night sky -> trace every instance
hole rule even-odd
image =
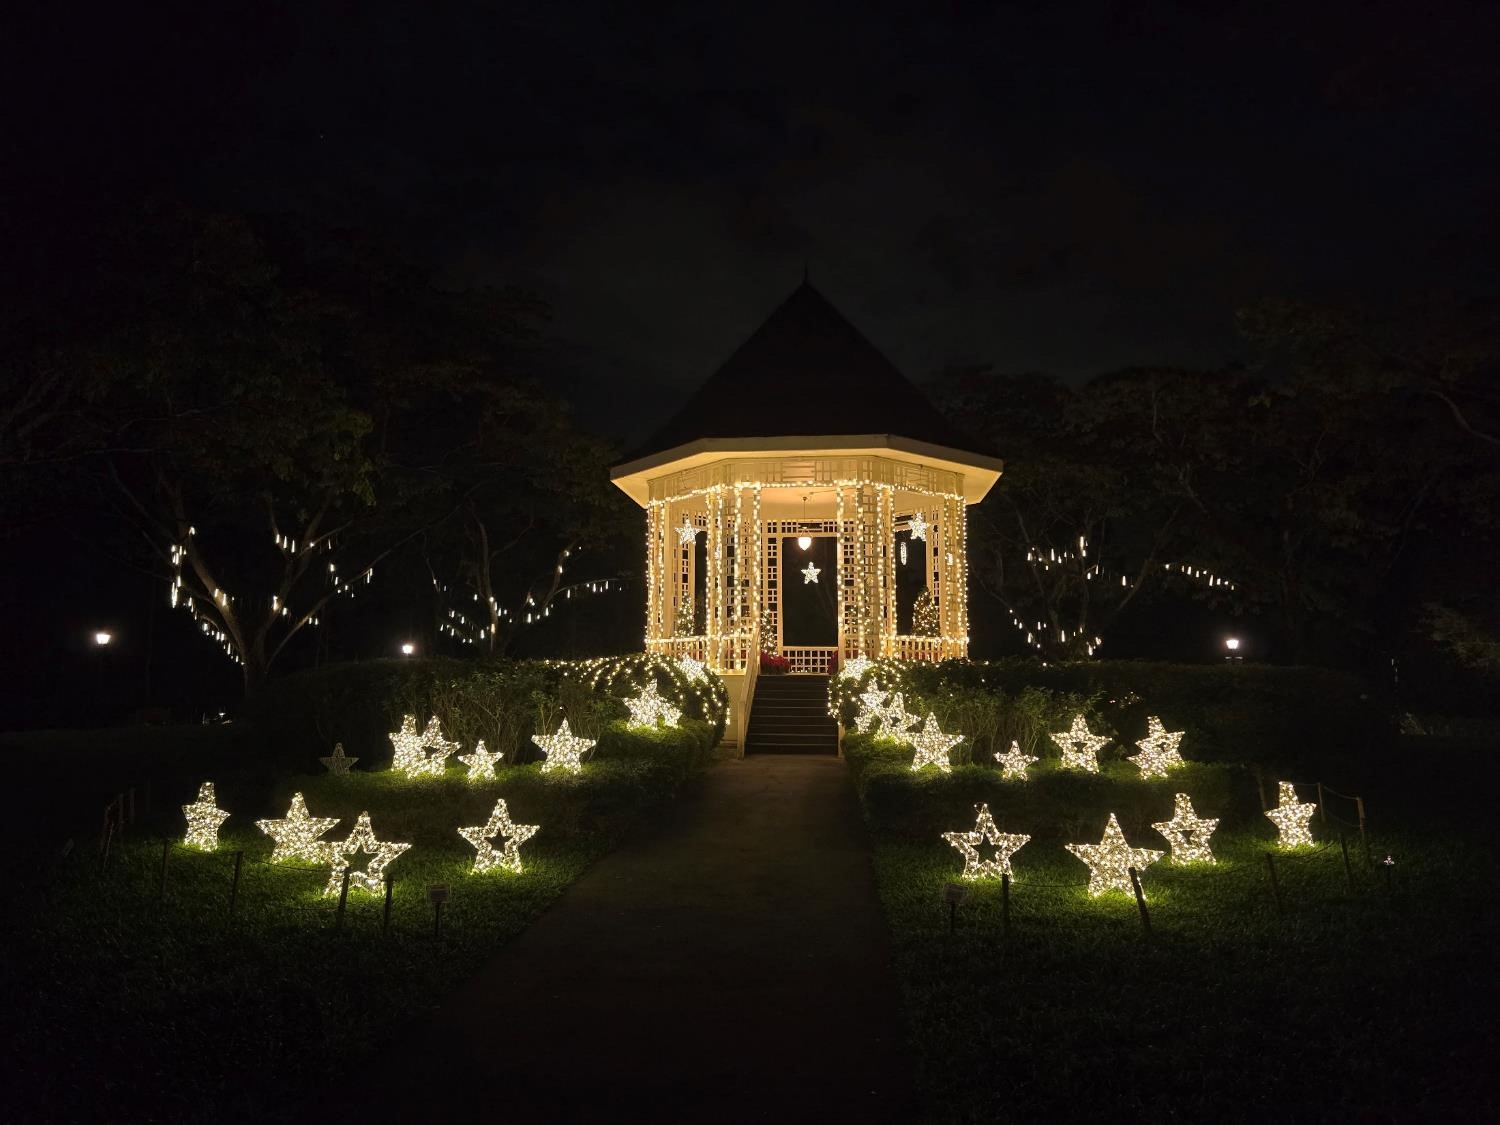
[[[619,379],[639,392],[583,415],[628,442],[671,411],[810,269],[814,282],[913,378],[957,362],[1081,377],[1133,364],[1223,365],[1240,355],[1231,316],[1237,303],[1266,295],[1382,298],[1429,288],[1493,286],[1493,202],[1500,197],[1500,158],[1494,138],[1500,12],[1493,6],[1377,4],[1046,5],[689,5],[647,15],[643,5],[537,4],[447,10],[416,4],[180,6],[178,11],[52,9],[11,39],[19,118],[6,178],[19,203],[4,216],[24,271],[48,263],[122,202],[153,196],[241,210],[302,212],[390,237],[449,284],[512,283],[540,293],[555,313],[537,370],[590,394]]]

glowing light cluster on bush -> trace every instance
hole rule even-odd
[[[215,851],[218,847],[218,833],[220,826],[231,814],[227,811],[216,807],[215,787],[213,781],[204,781],[200,785],[196,801],[191,804],[183,805],[182,809],[187,822],[184,844],[207,851]]]
[[[337,742],[335,746],[332,755],[318,759],[333,776],[348,776],[351,768],[359,759],[345,754],[342,742]]]
[[[997,761],[1001,767],[1003,780],[1026,780],[1028,766],[1040,758],[1028,755],[1022,752],[1017,741],[1012,741],[1010,749],[1004,754],[997,756]]]
[[[557,732],[549,735],[539,734],[532,735],[532,741],[540,747],[546,756],[542,768],[543,772],[552,772],[560,770],[575,774],[581,772],[581,755],[594,746],[597,741],[574,735],[570,730],[568,720],[564,718]]]
[[[540,825],[517,825],[511,819],[505,799],[498,799],[487,822],[483,825],[457,829],[458,833],[477,850],[472,872],[481,873],[498,868],[520,874],[523,870],[519,846],[537,833]],[[504,840],[499,850],[493,845],[495,840]]]
[[[624,701],[630,713],[629,726],[639,729],[654,729],[659,725],[669,728],[677,728],[681,717],[681,709],[674,706],[659,694],[654,681],[648,681],[644,688],[635,696]]]
[[[1126,759],[1139,768],[1143,777],[1166,778],[1169,769],[1185,765],[1178,748],[1185,732],[1180,731],[1172,732],[1166,731],[1159,717],[1147,716],[1148,736],[1136,743],[1140,752]]]
[[[458,743],[448,741],[443,737],[437,716],[431,718],[422,732],[417,732],[415,715],[404,715],[400,731],[389,735],[394,751],[393,768],[404,776],[411,778],[441,776],[446,768],[446,759],[460,748]]]
[[[959,851],[966,863],[960,878],[971,881],[986,878],[998,878],[1005,874],[1011,874],[1010,858],[1032,838],[1024,834],[1008,834],[999,832],[988,807],[986,803],[980,806],[974,830],[967,832],[943,832],[943,839]],[[979,848],[987,845],[996,848],[995,858],[982,859]]]
[[[292,796],[286,817],[279,819],[261,819],[256,821],[257,827],[274,841],[271,862],[295,859],[321,863],[327,859],[329,843],[319,839],[338,824],[338,818],[320,818],[310,816],[301,791]]]
[[[915,749],[912,771],[919,771],[929,766],[935,766],[944,773],[951,773],[950,752],[963,738],[962,734],[949,735],[942,732],[933,713],[929,712],[920,731],[907,737]]]
[[[412,846],[408,843],[379,841],[374,835],[369,813],[365,811],[360,813],[355,828],[344,842],[328,842],[328,857],[331,862],[330,878],[325,887],[325,895],[334,896],[339,895],[344,875],[348,871],[351,888],[358,888],[373,893],[381,893],[387,867]],[[364,871],[351,870],[351,860],[360,853],[372,856]]]
[[[1061,732],[1049,732],[1049,736],[1062,752],[1062,767],[1074,768],[1096,773],[1100,772],[1096,752],[1111,741],[1108,735],[1093,735],[1089,729],[1082,713],[1074,715],[1070,730]]]
[[[1278,805],[1264,814],[1277,825],[1279,836],[1278,842],[1285,847],[1300,847],[1312,845],[1314,841],[1310,826],[1311,819],[1317,807],[1315,803],[1302,803],[1298,801],[1293,783],[1281,780],[1278,784]]]
[[[1116,816],[1112,811],[1100,843],[1095,845],[1085,844],[1068,844],[1065,848],[1090,867],[1088,893],[1093,898],[1112,890],[1133,892],[1128,868],[1134,867],[1139,872],[1162,857],[1164,853],[1160,850],[1129,847]]]
[[[851,679],[857,681],[873,666],[873,662],[868,658],[863,656],[857,656],[846,662],[841,668],[838,674],[838,679]]]
[[[690,682],[702,682],[707,681],[706,666],[703,662],[683,654],[676,660],[677,665]]]
[[[1154,823],[1153,827],[1167,839],[1170,846],[1169,861],[1176,865],[1199,863],[1214,864],[1216,860],[1211,851],[1209,841],[1218,823],[1217,818],[1201,818],[1196,815],[1188,793],[1176,793],[1174,799],[1174,814],[1171,820]]]
[[[470,753],[457,755],[457,760],[468,765],[466,779],[470,781],[492,780],[496,778],[495,763],[503,757],[503,753],[488,751],[482,738]]]

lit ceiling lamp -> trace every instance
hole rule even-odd
[[[812,544],[812,537],[806,534],[798,535],[797,541],[798,547],[804,551],[809,550]],[[802,521],[799,526],[805,527],[807,517],[806,508],[808,497],[806,494],[802,497],[803,507]]]

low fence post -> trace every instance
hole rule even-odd
[[[228,914],[231,920],[234,916],[241,876],[243,856],[243,850],[236,850],[234,857],[234,861],[228,908]]]
[[[1284,916],[1285,910],[1283,897],[1276,871],[1273,854],[1266,851],[1265,858],[1278,916]]]
[[[1316,783],[1318,812],[1320,824],[1322,828],[1326,829],[1327,825],[1326,798],[1323,783],[1320,781]]]
[[[163,844],[159,878],[159,901],[164,902],[167,884],[169,859],[173,841],[168,837],[163,840]]]
[[[343,925],[350,878],[350,873],[347,869],[343,876],[336,912],[335,929],[340,931]]]
[[[1001,907],[1002,937],[1008,942],[1010,935],[1010,900],[1011,876],[1009,872],[1003,872],[1001,878]]]
[[[394,880],[392,873],[388,872],[385,875],[385,889],[382,922],[382,936],[387,935],[389,927],[392,901],[393,884]]]
[[[1360,837],[1367,869],[1371,868],[1373,864],[1366,829],[1366,817],[1364,803],[1362,797],[1355,797]]]
[[[1134,866],[1128,868],[1143,929],[1145,936],[1150,937],[1152,932],[1149,914],[1138,871]]]
[[[1348,890],[1351,894],[1355,891],[1355,887],[1349,855],[1347,841],[1344,831],[1340,828],[1339,835],[1339,842],[1341,850],[1343,866],[1345,871]]]

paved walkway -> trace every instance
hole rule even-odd
[[[431,1120],[459,1110],[481,1110],[481,1120],[548,1121],[877,1121],[910,1119],[907,1069],[897,995],[864,832],[845,765],[835,757],[755,756],[720,764],[674,806],[658,829],[602,859],[531,927],[497,954],[468,987],[437,1013],[426,1040],[431,1056],[394,1060],[384,1108],[392,1119]]]

